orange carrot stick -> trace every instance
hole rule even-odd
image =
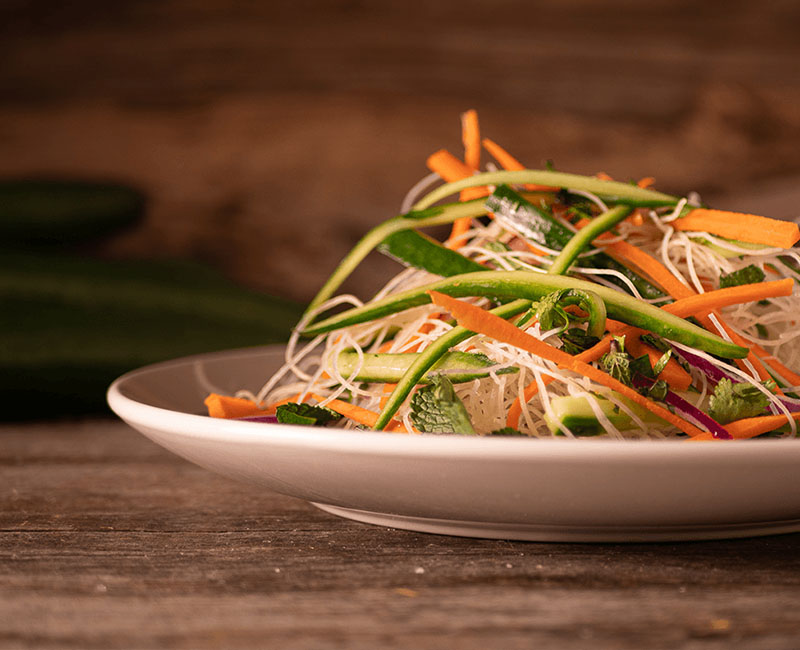
[[[326,407],[358,423],[373,429],[380,414],[368,409],[337,399],[333,399],[325,404]],[[392,420],[385,430],[400,432],[407,432],[402,423],[396,420]],[[327,398],[320,395],[312,393],[309,395],[320,403]]]
[[[514,171],[524,170],[525,166],[498,144],[488,138],[484,138],[482,142],[484,147],[498,162],[504,169]],[[529,191],[535,192],[540,191],[548,192],[553,191],[558,191],[559,188],[541,185],[532,184],[528,184],[524,187]]]
[[[462,140],[465,152],[464,159],[465,165],[476,172],[480,167],[480,157],[481,141],[477,111],[471,109],[461,115],[462,127]]]
[[[434,291],[427,292],[434,303],[447,309],[460,325],[469,330],[489,336],[497,340],[508,343],[557,364],[563,368],[587,377],[594,381],[620,393],[635,403],[675,426],[688,435],[693,436],[701,434],[702,430],[688,422],[602,371],[526,333],[507,321],[479,307]]]
[[[655,183],[655,179],[652,177],[644,177],[637,182],[637,186],[641,188],[649,188]]]
[[[463,162],[445,149],[441,149],[429,156],[426,163],[429,169],[438,174],[447,182],[451,182],[467,178],[473,174],[473,170]]]
[[[749,214],[698,208],[691,211],[687,216],[674,220],[671,224],[676,230],[687,231],[703,231],[729,239],[784,248],[790,248],[800,240],[800,229],[796,223]]]
[[[726,429],[734,439],[748,439],[774,430],[787,423],[787,418],[785,414],[779,414],[741,419],[724,425]],[[693,441],[717,440],[708,431],[691,439]],[[791,414],[794,420],[800,419],[800,412]]]
[[[442,149],[428,157],[427,166],[448,182],[456,181],[471,176],[474,170],[447,151]],[[471,220],[468,216],[455,220],[450,235],[445,245],[450,248],[458,248],[463,242],[463,236],[470,228]],[[476,199],[489,194],[488,187],[474,187],[463,190],[460,194],[461,201]]]
[[[236,419],[234,418],[269,415],[274,415],[278,406],[296,401],[300,397],[299,393],[293,396],[262,407],[248,399],[234,397],[211,393],[205,398],[204,403],[208,410],[208,415],[215,418]]]

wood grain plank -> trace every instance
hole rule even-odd
[[[288,648],[461,647],[541,647],[580,648],[591,642],[610,648],[722,648],[738,645],[759,648],[792,648],[800,631],[794,605],[800,596],[800,535],[682,544],[541,544],[444,537],[368,526],[332,517],[300,501],[212,475],[165,452],[118,422],[98,420],[2,427],[0,521],[0,647],[75,648],[163,647],[168,648]]]

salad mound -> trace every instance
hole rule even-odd
[[[797,223],[707,208],[695,193],[680,198],[653,190],[653,178],[618,183],[602,173],[592,177],[526,168],[495,142],[480,137],[476,113],[462,115],[464,161],[443,150],[427,159],[431,172],[407,194],[399,215],[372,228],[340,263],[308,308],[288,343],[284,366],[255,394],[242,390],[235,396],[210,395],[206,402],[211,416],[412,433],[545,437],[672,438],[716,440],[770,436],[795,437],[800,404],[799,296],[793,283],[800,275]],[[368,301],[336,291],[373,248],[397,260],[404,268]],[[451,235],[441,243],[422,233],[423,228],[452,223]],[[482,147],[496,160],[479,172]]]

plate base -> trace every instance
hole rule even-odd
[[[312,503],[318,508],[333,515],[365,523],[420,532],[454,536],[541,542],[662,542],[725,539],[751,537],[800,532],[800,519],[711,525],[612,527],[588,527],[515,523],[510,524],[490,522],[451,520],[398,515],[365,511],[318,503]]]

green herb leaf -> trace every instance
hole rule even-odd
[[[733,383],[730,379],[722,378],[715,388],[714,393],[709,400],[709,415],[719,423],[724,424],[743,418],[760,416],[769,404],[769,398],[756,387],[748,383]]]
[[[276,414],[277,418],[280,423],[305,425],[310,426],[322,426],[340,419],[341,415],[327,408],[303,403],[289,403],[276,408]]]
[[[535,313],[538,319],[542,331],[547,331],[553,329],[558,329],[559,333],[565,331],[570,322],[569,314],[559,304],[559,302],[566,291],[563,290],[550,293],[535,304]]]
[[[491,432],[487,435],[494,436],[523,436],[527,435],[512,427],[504,427],[499,429],[498,429]]]
[[[719,284],[720,288],[724,288],[748,284],[763,282],[765,278],[765,274],[763,270],[752,264],[729,274],[721,274]]]
[[[668,385],[666,381],[662,379],[658,379],[652,386],[647,389],[646,396],[657,401],[662,401],[666,398],[668,391]]]
[[[599,338],[588,334],[582,329],[575,327],[559,334],[562,342],[563,350],[572,355],[578,354],[593,346],[599,342]]]
[[[610,350],[600,360],[602,368],[614,378],[628,386],[631,386],[631,357],[625,350],[625,337],[614,336],[611,342]]]
[[[477,435],[465,407],[454,391],[453,385],[447,378],[436,374],[432,379],[431,385],[418,389],[413,396],[410,403],[411,413],[411,420],[415,427],[423,432],[434,433],[454,433],[470,435]]]
[[[631,376],[640,375],[652,379],[656,379],[656,374],[651,364],[649,356],[646,354],[632,360],[630,363]]]

